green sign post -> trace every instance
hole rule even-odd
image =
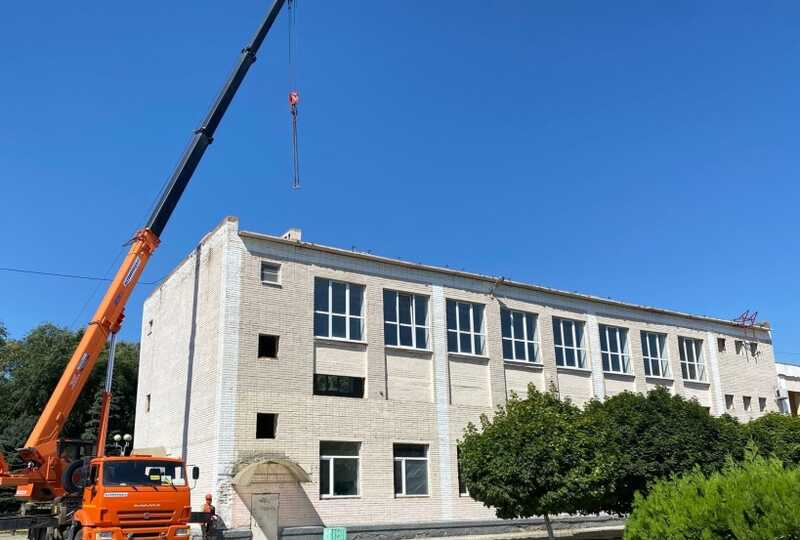
[[[343,527],[334,527],[330,528],[326,527],[323,531],[323,540],[347,540],[347,529]]]

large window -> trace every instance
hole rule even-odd
[[[671,376],[666,351],[666,335],[657,333],[642,331],[641,336],[644,363],[645,375],[647,376],[668,378]]]
[[[702,340],[690,338],[679,337],[679,347],[681,364],[681,368],[683,379],[691,381],[706,381],[705,368],[702,353]]]
[[[394,444],[394,483],[396,496],[419,496],[428,494],[428,469],[427,446],[415,444]]]
[[[628,349],[628,333],[627,329],[618,327],[604,325],[600,325],[599,329],[603,370],[607,372],[620,373],[631,373]]]
[[[586,368],[586,351],[584,343],[584,322],[553,317],[553,326],[556,360],[556,366],[569,367]]]
[[[364,286],[355,284],[334,281],[321,278],[315,278],[314,305],[314,336],[339,338],[359,341],[363,339],[363,306]]]
[[[360,377],[355,377],[335,375],[314,374],[314,394],[316,395],[359,398],[363,398],[364,392],[364,378]]]
[[[383,297],[384,319],[384,333],[386,345],[410,347],[421,349],[428,349],[428,297],[420,295],[408,294],[384,289]]]
[[[484,306],[480,304],[451,300],[447,300],[446,308],[447,314],[447,343],[449,352],[483,355],[485,346],[484,313]]]
[[[519,311],[514,311],[501,307],[501,326],[503,358],[508,360],[525,361],[534,363],[538,362],[538,354],[539,344],[537,330],[537,316],[533,314]]]
[[[344,442],[320,441],[320,493],[321,497],[357,496],[359,492],[358,487],[359,463],[359,451],[360,443],[354,442]]]

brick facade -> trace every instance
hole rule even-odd
[[[145,302],[135,438],[137,447],[163,447],[176,456],[185,447],[187,462],[202,467],[201,479],[193,493],[193,506],[201,506],[204,493],[214,493],[220,514],[229,527],[251,526],[251,508],[256,494],[279,494],[279,526],[393,523],[492,518],[492,512],[458,491],[456,444],[466,424],[503,403],[511,392],[523,393],[530,382],[540,389],[554,388],[578,404],[628,390],[642,392],[659,385],[697,400],[715,414],[726,413],[726,395],[733,395],[733,407],[727,411],[743,421],[777,409],[775,369],[770,331],[765,326],[746,331],[726,321],[640,306],[310,244],[300,241],[240,231],[235,217],[224,220]],[[364,339],[354,343],[314,337],[314,279],[318,277],[364,285]],[[429,299],[430,350],[384,346],[383,289],[423,295]],[[359,441],[359,495],[354,497],[326,499],[320,497],[319,441]],[[449,298],[485,305],[485,356],[447,353],[446,302]],[[540,364],[503,361],[500,307],[537,314]],[[428,446],[428,496],[396,498],[393,487],[393,447],[394,443],[420,443]],[[552,317],[585,322],[586,365],[585,369],[556,367]],[[610,374],[601,370],[599,329],[604,324],[628,329],[629,374]],[[665,333],[670,378],[645,377],[640,331]],[[365,377],[364,399],[313,395],[314,373]],[[308,473],[310,482],[300,482],[287,471],[264,473],[248,485],[231,486],[232,477],[247,464],[273,458],[290,459]],[[707,382],[687,382],[681,376],[679,336],[701,340]],[[256,414],[277,414],[276,439],[256,439]],[[257,358],[258,334],[279,335],[278,358]],[[262,260],[280,264],[280,284],[261,283],[260,270]],[[745,395],[751,398],[750,411],[742,405]],[[736,341],[748,342],[737,351]],[[718,339],[726,340],[722,351]]]

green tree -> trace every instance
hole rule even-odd
[[[800,533],[800,468],[784,468],[779,459],[759,457],[753,445],[747,452],[743,463],[735,463],[731,458],[722,471],[704,475],[699,468],[681,477],[656,483],[647,497],[637,494],[633,512],[627,522],[624,536],[626,540],[665,540],[693,539],[714,540],[745,539],[752,540],[799,539]]]
[[[690,471],[697,466],[704,472],[716,471],[723,466],[728,455],[742,447],[740,428],[736,420],[728,416],[720,418],[710,416],[708,412],[696,402],[672,395],[663,387],[644,395],[625,392],[609,398],[603,402],[593,401],[587,405],[584,421],[603,434],[597,438],[596,461],[606,460],[604,470],[607,474],[605,492],[594,506],[608,512],[622,514],[630,512],[636,492],[647,493],[649,486],[658,480]]]
[[[568,401],[562,401],[553,392],[541,393],[531,385],[526,400],[513,395],[504,407],[499,407],[491,420],[483,414],[479,428],[469,423],[459,447],[461,472],[471,497],[494,509],[499,518],[524,518],[540,515],[544,517],[550,539],[553,535],[549,515],[562,513],[584,512],[605,473],[595,467],[592,448],[596,441],[595,436],[581,420],[582,411]]]
[[[6,456],[12,468],[22,466],[15,449],[23,446],[77,345],[82,335],[50,324],[45,324],[33,329],[21,340],[7,339],[4,332],[0,341],[0,438],[0,449]],[[134,422],[138,358],[138,345],[118,342],[115,367],[115,376],[112,387],[113,395],[109,433],[120,432],[132,433]],[[92,440],[96,439],[99,420],[100,396],[104,382],[108,351],[104,351],[100,358],[62,431],[62,437]],[[14,510],[17,505],[12,493],[3,490],[0,494],[0,512]]]
[[[763,455],[773,455],[785,463],[795,465],[800,465],[800,417],[782,415],[777,413],[771,413],[743,425],[743,434],[746,439],[753,441]]]

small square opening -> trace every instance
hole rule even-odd
[[[259,334],[258,339],[258,358],[277,358],[279,337],[274,335]]]
[[[277,414],[271,413],[257,413],[256,424],[256,439],[275,439],[276,437]]]
[[[261,279],[262,283],[279,284],[280,282],[280,265],[278,264],[262,261],[261,264]]]

